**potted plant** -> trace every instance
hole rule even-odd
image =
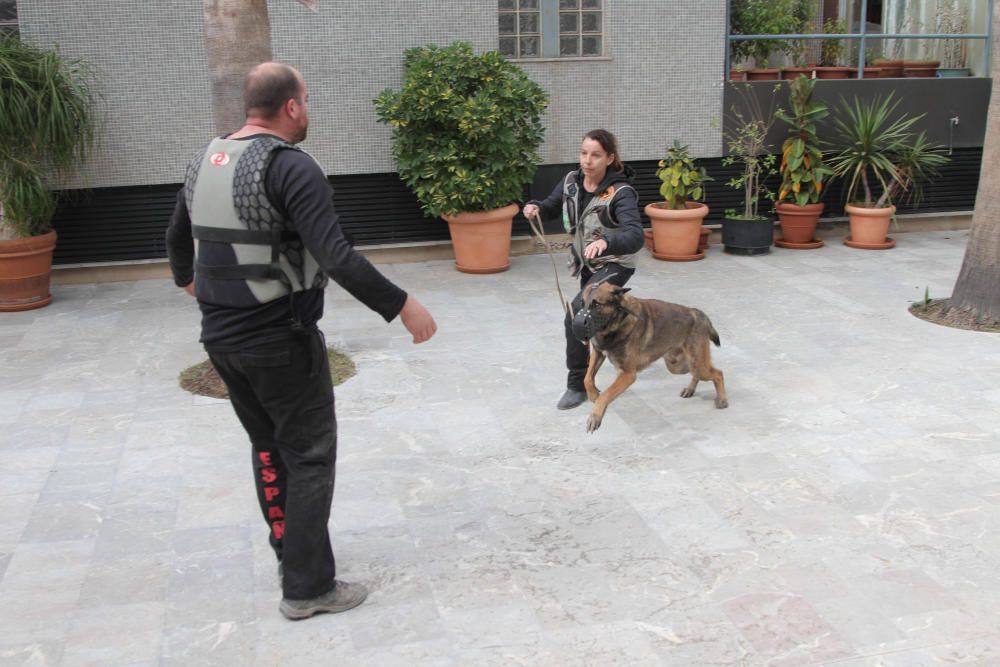
[[[928,142],[923,132],[917,133],[911,128],[921,117],[895,113],[899,103],[891,94],[884,98],[878,97],[870,101],[843,102],[834,118],[834,126],[839,134],[839,146],[828,160],[835,176],[847,179],[846,197],[851,235],[844,241],[847,246],[865,249],[885,249],[894,247],[895,241],[887,237],[889,224],[895,213],[894,200],[901,195],[919,201],[922,181],[937,174],[937,168],[948,161],[941,148]],[[873,186],[877,184],[881,189],[878,193]]]
[[[392,153],[401,179],[414,191],[426,214],[447,219],[456,257],[456,269],[472,273],[492,273],[508,269],[512,221],[525,185],[530,182],[540,161],[538,153],[545,132],[540,118],[548,103],[546,92],[519,67],[503,58],[496,50],[476,55],[468,42],[456,42],[444,47],[432,45],[405,50],[402,85],[399,90],[385,89],[374,101],[379,122],[392,126]]]
[[[781,72],[781,79],[792,80],[801,75],[812,78],[815,72],[815,64],[808,64],[809,48],[809,41],[804,39],[792,39],[786,45],[785,51],[791,61],[791,65],[783,68]],[[812,26],[814,7],[812,0],[793,0],[792,9],[795,22],[794,32],[800,34],[808,34],[812,32]]]
[[[732,35],[761,35],[794,33],[796,29],[795,14],[792,10],[795,0],[732,0],[730,7],[730,31]],[[746,71],[747,80],[779,79],[780,69],[768,67],[769,58],[773,52],[788,47],[782,40],[757,39],[755,40],[736,40],[732,42],[732,54],[734,62],[749,59],[753,60],[755,67]]]
[[[816,77],[824,79],[847,79],[850,75],[850,68],[842,64],[847,45],[842,38],[821,39],[821,57],[820,66],[816,68]],[[827,19],[823,25],[823,33],[829,35],[841,35],[846,33],[846,25],[842,19]]]
[[[17,311],[42,307],[51,301],[49,287],[56,234],[51,225],[57,199],[51,187],[51,179],[68,172],[86,156],[94,137],[94,96],[92,88],[92,71],[83,62],[64,58],[58,52],[39,49],[24,43],[16,36],[0,34],[0,189],[0,311]]]
[[[874,65],[880,69],[880,78],[899,78],[904,76],[904,62],[903,57],[905,40],[896,38],[890,40],[890,45],[885,55],[872,61]],[[898,35],[907,33],[913,28],[913,18],[911,13],[903,12],[898,15],[894,30]]]
[[[723,166],[740,165],[741,174],[729,180],[727,184],[743,192],[743,206],[741,210],[727,209],[722,224],[722,240],[726,253],[754,255],[769,252],[773,239],[773,220],[760,212],[761,199],[774,200],[774,193],[766,186],[766,178],[778,174],[775,165],[777,159],[768,140],[768,135],[776,117],[773,106],[765,111],[751,89],[743,88],[740,96],[743,101],[743,108],[733,108],[727,121],[726,140],[728,155],[722,159]]]
[[[812,101],[812,96],[815,80],[800,76],[789,84],[790,113],[779,108],[775,113],[778,118],[789,125],[790,133],[783,143],[779,171],[782,177],[776,207],[783,236],[775,242],[779,247],[797,249],[821,248],[824,242],[815,239],[814,235],[818,219],[825,206],[820,200],[825,180],[834,172],[824,164],[816,127],[816,123],[829,115],[827,104]]]
[[[969,75],[970,71],[966,64],[967,50],[967,44],[965,40],[957,39],[944,39],[941,49],[941,61],[937,73],[937,77],[964,77]],[[936,20],[937,25],[936,32],[943,34],[961,34],[966,32],[968,20],[968,16],[965,8],[960,6],[957,0],[938,0]]]
[[[653,256],[660,260],[683,261],[702,259],[705,253],[699,250],[699,241],[701,234],[701,224],[709,209],[705,204],[698,201],[704,197],[704,182],[711,180],[703,167],[698,167],[690,155],[688,146],[683,146],[675,140],[672,148],[667,150],[665,159],[659,161],[656,174],[661,181],[660,192],[665,201],[648,204],[643,210],[650,219],[653,235]]]

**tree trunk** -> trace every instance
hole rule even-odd
[[[994,0],[991,70],[994,91],[990,99],[987,124],[979,182],[970,234],[962,266],[949,305],[949,309],[967,313],[981,324],[1000,325],[1000,190],[996,187],[1000,173],[1000,82],[1000,0]]]
[[[242,97],[242,88],[244,77],[251,68],[258,64],[272,59],[270,27],[266,0],[204,0],[203,17],[206,49],[211,86],[215,129],[218,134],[233,132],[244,124],[245,116]]]

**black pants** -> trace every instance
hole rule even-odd
[[[223,353],[209,351],[209,357],[228,388],[232,405],[251,441],[254,476],[261,509],[270,528],[270,542],[283,566],[283,593],[285,598],[298,600],[316,597],[332,590],[336,569],[327,527],[334,488],[337,442],[333,392],[323,334],[314,329],[290,341]]]
[[[581,342],[573,335],[571,327],[572,320],[568,315],[564,321],[566,345],[566,365],[568,370],[567,387],[574,390],[581,391],[585,390],[583,382],[589,362],[589,345]],[[596,272],[592,273],[585,267],[581,270],[580,279],[580,292],[576,295],[571,304],[573,314],[579,312],[584,306],[582,293],[587,284],[605,281],[623,287],[634,273],[634,269],[625,268],[614,263],[606,265]]]

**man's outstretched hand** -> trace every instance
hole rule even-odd
[[[437,329],[436,323],[428,310],[412,296],[408,296],[400,313],[400,317],[403,324],[410,333],[414,344],[418,344],[429,340],[435,333]]]

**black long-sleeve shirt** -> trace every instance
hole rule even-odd
[[[305,246],[328,276],[357,299],[389,321],[397,317],[408,295],[384,276],[363,256],[356,252],[344,237],[333,205],[333,191],[321,168],[309,155],[297,150],[277,150],[265,175],[265,184],[270,201],[285,214],[290,230],[297,232]],[[202,314],[202,343],[214,350],[227,350],[288,339],[295,334],[289,326],[292,313],[305,325],[315,324],[323,315],[323,289],[310,289],[250,308],[231,308],[198,301]],[[175,283],[179,286],[187,286],[194,279],[194,243],[191,231],[191,222],[182,187],[167,232],[167,250]],[[261,135],[245,138],[248,142]]]

